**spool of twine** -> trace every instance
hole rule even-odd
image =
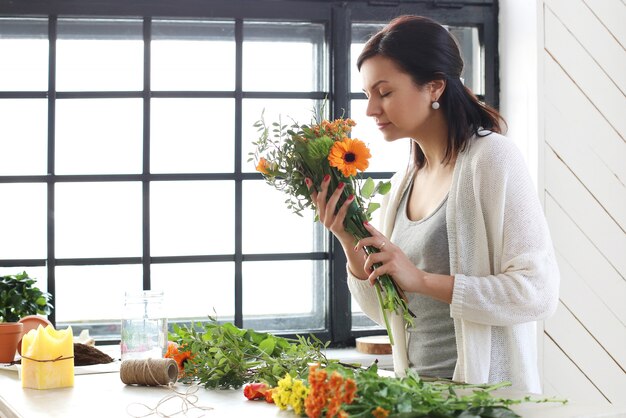
[[[167,386],[176,382],[178,377],[178,368],[176,363],[172,358],[155,359],[149,358],[147,359],[134,359],[122,361],[120,368],[120,377],[123,383],[128,385],[159,386]]]

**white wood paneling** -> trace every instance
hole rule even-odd
[[[546,216],[551,230],[554,246],[558,254],[568,262],[581,278],[603,302],[622,324],[626,324],[626,304],[623,297],[626,293],[626,283],[618,271],[610,265],[599,250],[592,244],[551,196],[547,196],[545,202]],[[564,282],[569,279],[561,275],[561,287],[565,286]],[[582,293],[579,297],[584,299],[587,295]],[[614,331],[619,332],[620,328]]]
[[[585,4],[589,7],[592,12],[602,23],[606,28],[623,47],[626,47],[626,18],[626,5],[623,0],[584,0]]]
[[[601,403],[608,401],[594,385],[592,381],[582,372],[572,360],[567,357],[560,347],[558,347],[550,337],[544,339],[544,363],[549,364],[544,375],[544,394],[558,398],[573,399],[579,402]]]
[[[549,55],[545,53],[544,60],[544,69],[545,77],[549,82],[544,89],[545,102],[553,105],[562,114],[565,121],[576,136],[570,140],[566,133],[561,134],[561,141],[570,143],[575,147],[586,147],[602,161],[622,185],[626,184],[626,167],[623,157],[626,152],[626,143],[602,115],[593,106],[576,85]],[[551,119],[544,113],[546,125]]]
[[[573,314],[563,304],[559,304],[556,314],[545,322],[545,331],[549,336],[567,355],[593,384],[610,402],[617,403],[624,400],[624,390],[626,386],[626,374],[597,342],[591,334],[584,328]]]
[[[622,0],[538,0],[541,6],[538,12],[540,38],[538,90],[539,136],[541,186],[540,190],[561,273],[560,303],[556,314],[545,322],[542,366],[546,393],[578,401],[626,403],[626,90],[626,3]]]
[[[550,147],[558,156],[561,160],[566,161],[569,169],[576,174],[577,179],[593,196],[613,220],[618,223],[622,230],[626,230],[626,187],[617,176],[587,145],[590,141],[578,127],[575,121],[570,120],[565,114],[548,101],[545,108],[546,120],[545,124],[546,140]]]
[[[572,35],[588,54],[590,58],[594,60],[600,68],[620,90],[622,94],[626,93],[626,54],[624,54],[623,47],[617,40],[603,25],[582,0],[550,0],[546,2],[549,7]],[[626,25],[626,20],[623,20],[622,26]]]
[[[581,90],[619,133],[626,133],[626,119],[623,114],[626,108],[626,97],[616,86],[603,70],[585,50],[579,42],[557,17],[550,8],[545,7],[545,49],[575,82]]]
[[[624,326],[592,289],[563,257],[557,254],[557,259],[561,274],[563,278],[560,295],[561,301],[576,317],[581,324],[594,338],[598,343],[615,361],[622,370],[626,369],[626,330]]]
[[[558,157],[551,149],[547,149],[545,155],[545,174],[546,190],[568,214],[595,246],[599,249],[613,267],[620,272],[626,272],[626,234],[597,201],[589,191],[580,183],[575,175]]]

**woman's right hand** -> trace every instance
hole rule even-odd
[[[364,264],[366,259],[366,255],[364,251],[354,251],[354,246],[357,241],[353,235],[345,229],[344,224],[350,204],[355,200],[353,195],[348,197],[337,211],[337,205],[343,191],[344,183],[340,183],[327,200],[330,183],[330,176],[326,175],[318,188],[314,186],[310,178],[305,179],[306,184],[310,193],[312,201],[317,211],[321,223],[336,236],[342,246],[348,262],[348,267],[351,273],[360,280],[366,280],[369,275],[364,269]]]
[[[337,211],[337,205],[346,183],[340,182],[338,186],[327,199],[330,183],[330,176],[326,174],[319,188],[319,192],[313,185],[311,179],[307,178],[305,180],[313,203],[316,209],[321,223],[336,236],[345,248],[349,248],[355,241],[351,234],[345,230],[344,223],[350,205],[354,199],[353,195],[348,197]]]

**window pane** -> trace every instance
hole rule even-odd
[[[47,38],[48,30],[47,21],[42,19],[22,19],[0,18],[0,67],[0,91],[48,91],[48,42]]]
[[[365,44],[369,38],[385,26],[385,23],[355,23],[352,27],[352,42],[350,50],[351,66],[350,64],[351,84],[351,92],[362,92],[363,86],[361,76],[356,65],[358,57],[362,51]]]
[[[47,99],[0,99],[0,175],[38,175],[47,174]]]
[[[325,64],[326,56],[324,41],[324,25],[311,23],[288,23],[244,22],[243,63],[243,89],[249,91],[326,91],[327,68]]]
[[[0,184],[0,259],[26,259],[30,258],[41,259],[46,257],[46,232],[47,212],[46,208],[47,192],[45,184],[38,184],[19,183],[15,184]]]
[[[294,329],[289,322],[296,321],[298,317],[306,317],[306,325],[312,329],[319,329],[324,327],[324,316],[320,314],[324,310],[325,290],[323,279],[326,275],[325,262],[321,261],[279,261],[247,262],[243,263],[243,304],[244,326],[256,317],[267,315],[280,318],[277,324],[276,330],[283,330]]]
[[[142,169],[143,124],[141,99],[68,99],[56,101],[56,174],[124,174],[141,173]]]
[[[234,182],[228,181],[189,181],[169,182],[165,181],[151,183],[151,253],[155,256],[198,255],[209,254],[229,254],[234,252]]]
[[[58,19],[58,36],[56,46],[57,57],[56,86],[58,91],[122,91],[143,90],[143,72],[144,50],[141,20],[73,19]]]
[[[142,286],[142,265],[101,265],[99,266],[58,266],[55,271],[56,277],[56,321],[64,323],[70,322],[85,325],[91,322],[109,321],[114,322],[119,337],[119,321],[121,321],[126,291],[140,290]],[[74,334],[78,335],[79,330],[74,330]]]
[[[242,135],[243,139],[242,150],[242,172],[255,172],[254,161],[248,162],[250,152],[255,151],[252,142],[257,141],[259,137],[259,133],[253,124],[261,119],[262,113],[266,124],[270,126],[274,122],[278,122],[280,117],[281,124],[286,124],[291,125],[294,121],[300,124],[308,124],[314,119],[314,110],[322,106],[320,101],[301,99],[248,99],[243,101],[243,118]]]
[[[178,21],[169,21],[157,20],[152,23],[151,64],[151,89],[156,90],[234,90],[235,84],[235,53],[234,22]]]
[[[472,27],[450,27],[449,30],[458,41],[464,62],[464,68],[462,76],[465,85],[476,94],[485,95],[484,82],[484,78],[483,49],[480,44],[479,37],[478,28]]]
[[[140,182],[116,182],[112,183],[60,183],[56,185],[55,213],[56,227],[55,234],[56,256],[60,258],[101,257],[137,257],[142,255],[142,210],[142,187]]]
[[[370,149],[372,155],[367,172],[385,171],[394,172],[405,168],[409,160],[410,146],[410,139],[400,139],[390,142],[386,141],[375,123],[374,119],[366,115],[367,100],[351,100],[351,116],[357,123],[353,129],[351,135],[352,138],[358,138],[367,144]]]
[[[186,99],[153,99],[151,106],[151,173],[232,172],[234,168],[234,100],[230,99]]]
[[[164,290],[164,303],[168,320],[172,322],[179,320],[192,320],[205,319],[209,316],[217,316],[222,320],[233,321],[235,309],[234,304],[235,299],[234,292],[234,262],[217,262],[210,263],[155,264],[151,266],[152,289]]]
[[[287,196],[261,180],[256,181],[245,181],[243,185],[243,253],[284,253],[324,251],[324,241],[326,235],[319,224],[314,222],[314,211],[308,210],[302,213],[303,217],[298,216],[288,209],[285,200]]]

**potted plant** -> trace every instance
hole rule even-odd
[[[5,363],[13,361],[18,344],[23,334],[24,328],[24,324],[18,321],[28,316],[38,314],[47,315],[51,312],[52,306],[50,302],[51,295],[46,292],[42,292],[39,288],[35,286],[36,280],[28,276],[27,272],[14,275],[0,276],[0,363]]]

